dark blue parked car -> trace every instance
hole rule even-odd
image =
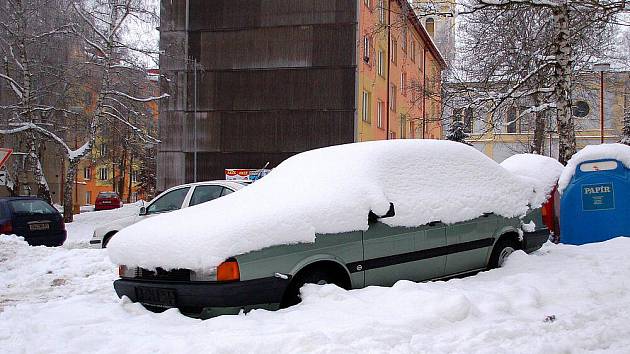
[[[37,246],[41,245],[48,246],[61,246],[66,239],[66,233],[65,226],[62,215],[53,207],[45,201],[35,197],[5,197],[0,199],[0,234],[15,234],[23,237],[30,245]]]

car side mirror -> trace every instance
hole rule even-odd
[[[139,216],[143,216],[147,214],[147,210],[145,206],[143,206],[141,208],[140,207]]]
[[[395,216],[395,209],[393,203],[390,203],[389,209],[387,213],[383,215],[379,216],[374,213],[371,210],[368,215],[368,222],[371,223],[377,222],[379,219],[391,217]]]

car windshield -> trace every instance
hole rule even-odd
[[[117,193],[113,192],[100,192],[97,197],[98,198],[116,198],[118,197]]]
[[[55,209],[47,203],[45,201],[33,199],[28,199],[24,200],[14,200],[9,203],[14,213],[23,214],[53,214],[57,213],[56,209]]]

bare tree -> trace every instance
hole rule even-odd
[[[522,91],[532,92],[526,89],[528,85],[544,95],[551,92],[550,99],[540,104],[556,110],[556,122],[559,139],[559,161],[565,164],[576,151],[575,130],[571,109],[572,78],[576,65],[576,58],[581,50],[597,42],[590,39],[594,33],[596,37],[602,34],[609,24],[615,22],[615,15],[630,10],[624,0],[591,1],[587,0],[572,1],[564,0],[474,0],[463,4],[465,10],[462,14],[473,14],[487,12],[489,16],[519,11],[540,14],[541,23],[535,35],[541,35],[543,41],[534,47],[539,51],[527,63],[535,63],[525,67],[525,74],[517,76],[515,81],[507,80],[512,87],[498,97],[500,102],[512,99]],[[549,75],[551,79],[548,86],[537,81],[546,70],[551,70]],[[540,105],[532,109],[540,111]],[[517,17],[512,18],[517,22]]]
[[[91,153],[101,126],[110,123],[127,129],[135,139],[149,143],[157,143],[156,139],[150,136],[128,119],[130,112],[137,112],[137,106],[160,99],[166,96],[140,96],[128,89],[134,87],[133,79],[137,79],[137,72],[142,69],[138,62],[138,55],[144,52],[144,48],[137,48],[125,42],[125,34],[137,19],[144,21],[154,21],[156,17],[154,8],[142,0],[88,0],[69,3],[72,22],[63,26],[66,31],[68,28],[81,45],[72,60],[81,64],[90,80],[79,82],[76,91],[92,93],[94,97],[80,124],[86,128],[82,133],[75,132],[75,138],[81,138],[81,144],[72,149],[69,143],[53,129],[36,121],[22,119],[15,123],[14,127],[0,131],[3,135],[30,132],[56,144],[60,149],[66,158],[66,166],[63,195],[64,205],[64,217],[66,222],[72,221],[72,195],[78,164]],[[6,81],[10,82],[17,96],[29,86],[9,77]],[[32,96],[22,93],[22,102]]]

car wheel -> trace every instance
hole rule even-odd
[[[285,292],[281,305],[281,308],[289,307],[297,304],[301,302],[299,290],[306,284],[318,284],[316,285],[334,284],[343,288],[343,283],[340,279],[329,272],[319,269],[314,269],[308,271],[300,272],[292,281]]]
[[[517,241],[511,237],[504,237],[499,240],[493,249],[490,259],[488,269],[499,268],[503,265],[506,260],[512,253],[520,248]]]
[[[106,248],[107,246],[107,245],[111,239],[116,233],[117,232],[113,232],[108,234],[103,238],[102,248]]]

